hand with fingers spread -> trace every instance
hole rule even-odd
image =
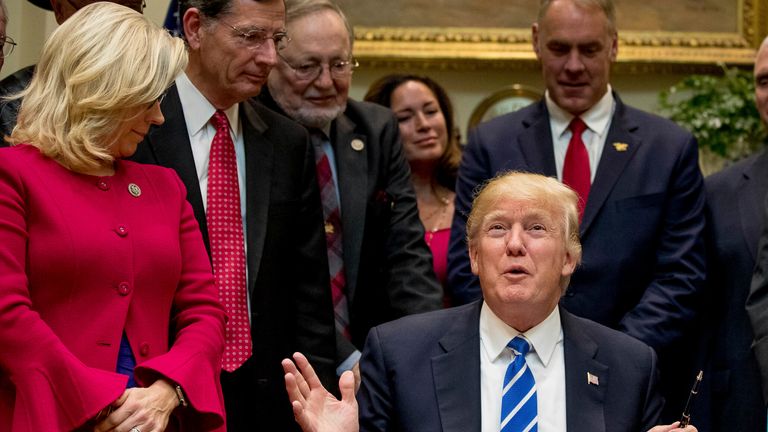
[[[160,378],[147,388],[129,388],[112,404],[113,410],[107,417],[96,425],[94,432],[105,432],[109,431],[122,432],[161,432],[165,430],[171,413],[180,403],[173,385]]]
[[[663,425],[655,426],[647,432],[697,432],[697,429],[693,426],[689,424],[684,428],[679,428],[679,421],[669,425]]]
[[[323,387],[320,381],[306,357],[300,353],[294,353],[293,360],[285,359],[281,363],[285,372],[285,381],[286,387],[296,420],[304,432],[359,432],[358,417],[358,406],[355,397],[355,378],[350,371],[344,372],[338,381],[342,397],[341,402]]]

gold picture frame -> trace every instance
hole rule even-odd
[[[494,92],[490,95],[482,100],[474,109],[471,114],[468,122],[467,131],[469,131],[479,124],[483,122],[504,114],[515,111],[541,99],[543,93],[531,87],[519,84],[514,84],[502,88]]]
[[[757,48],[767,33],[768,0],[629,0],[616,0],[619,25],[619,53],[617,64],[618,68],[638,72],[661,69],[696,70],[716,68],[715,64],[751,65]],[[355,55],[363,64],[379,67],[414,67],[448,69],[523,68],[535,67],[536,61],[531,45],[531,27],[522,27],[522,17],[515,22],[521,27],[503,28],[493,27],[399,26],[402,22],[411,23],[419,22],[443,24],[456,21],[457,14],[444,5],[446,18],[438,18],[443,11],[432,3],[424,0],[399,0],[387,3],[386,9],[377,0],[338,0],[353,24],[363,22],[355,27]],[[490,0],[475,0],[471,3],[449,0],[445,4],[467,5],[469,14],[488,14],[472,22],[492,19],[497,2]],[[529,0],[505,0],[503,8],[517,8],[527,14],[526,19],[535,20],[536,3]],[[381,22],[365,18],[370,16],[387,18],[388,14],[398,21],[390,25],[369,26],[366,22]],[[693,13],[670,18],[670,4],[678,8],[689,8]]]

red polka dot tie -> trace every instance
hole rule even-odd
[[[591,186],[591,177],[589,157],[588,153],[582,138],[582,134],[587,128],[586,124],[578,117],[575,117],[569,125],[572,135],[566,153],[563,169],[563,183],[569,186],[576,191],[579,196],[578,208],[579,212],[579,220],[581,221],[586,203],[588,199]]]
[[[222,368],[230,373],[242,365],[252,354],[252,345],[247,307],[246,278],[246,265],[235,147],[229,131],[229,122],[223,111],[217,111],[210,120],[216,131],[211,147],[208,174],[206,215],[215,281],[218,288],[219,298],[230,317],[226,325],[226,336],[224,354],[222,360]]]

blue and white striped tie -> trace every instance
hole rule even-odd
[[[537,432],[537,400],[534,376],[525,361],[525,356],[530,349],[530,343],[522,336],[517,336],[506,345],[516,354],[506,371],[503,388],[500,421],[500,432]]]

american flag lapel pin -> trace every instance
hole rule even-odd
[[[587,383],[591,385],[599,386],[599,377],[590,373],[591,372],[587,372]]]
[[[628,150],[629,144],[620,142],[616,142],[612,144],[616,151],[619,152],[625,152]]]

